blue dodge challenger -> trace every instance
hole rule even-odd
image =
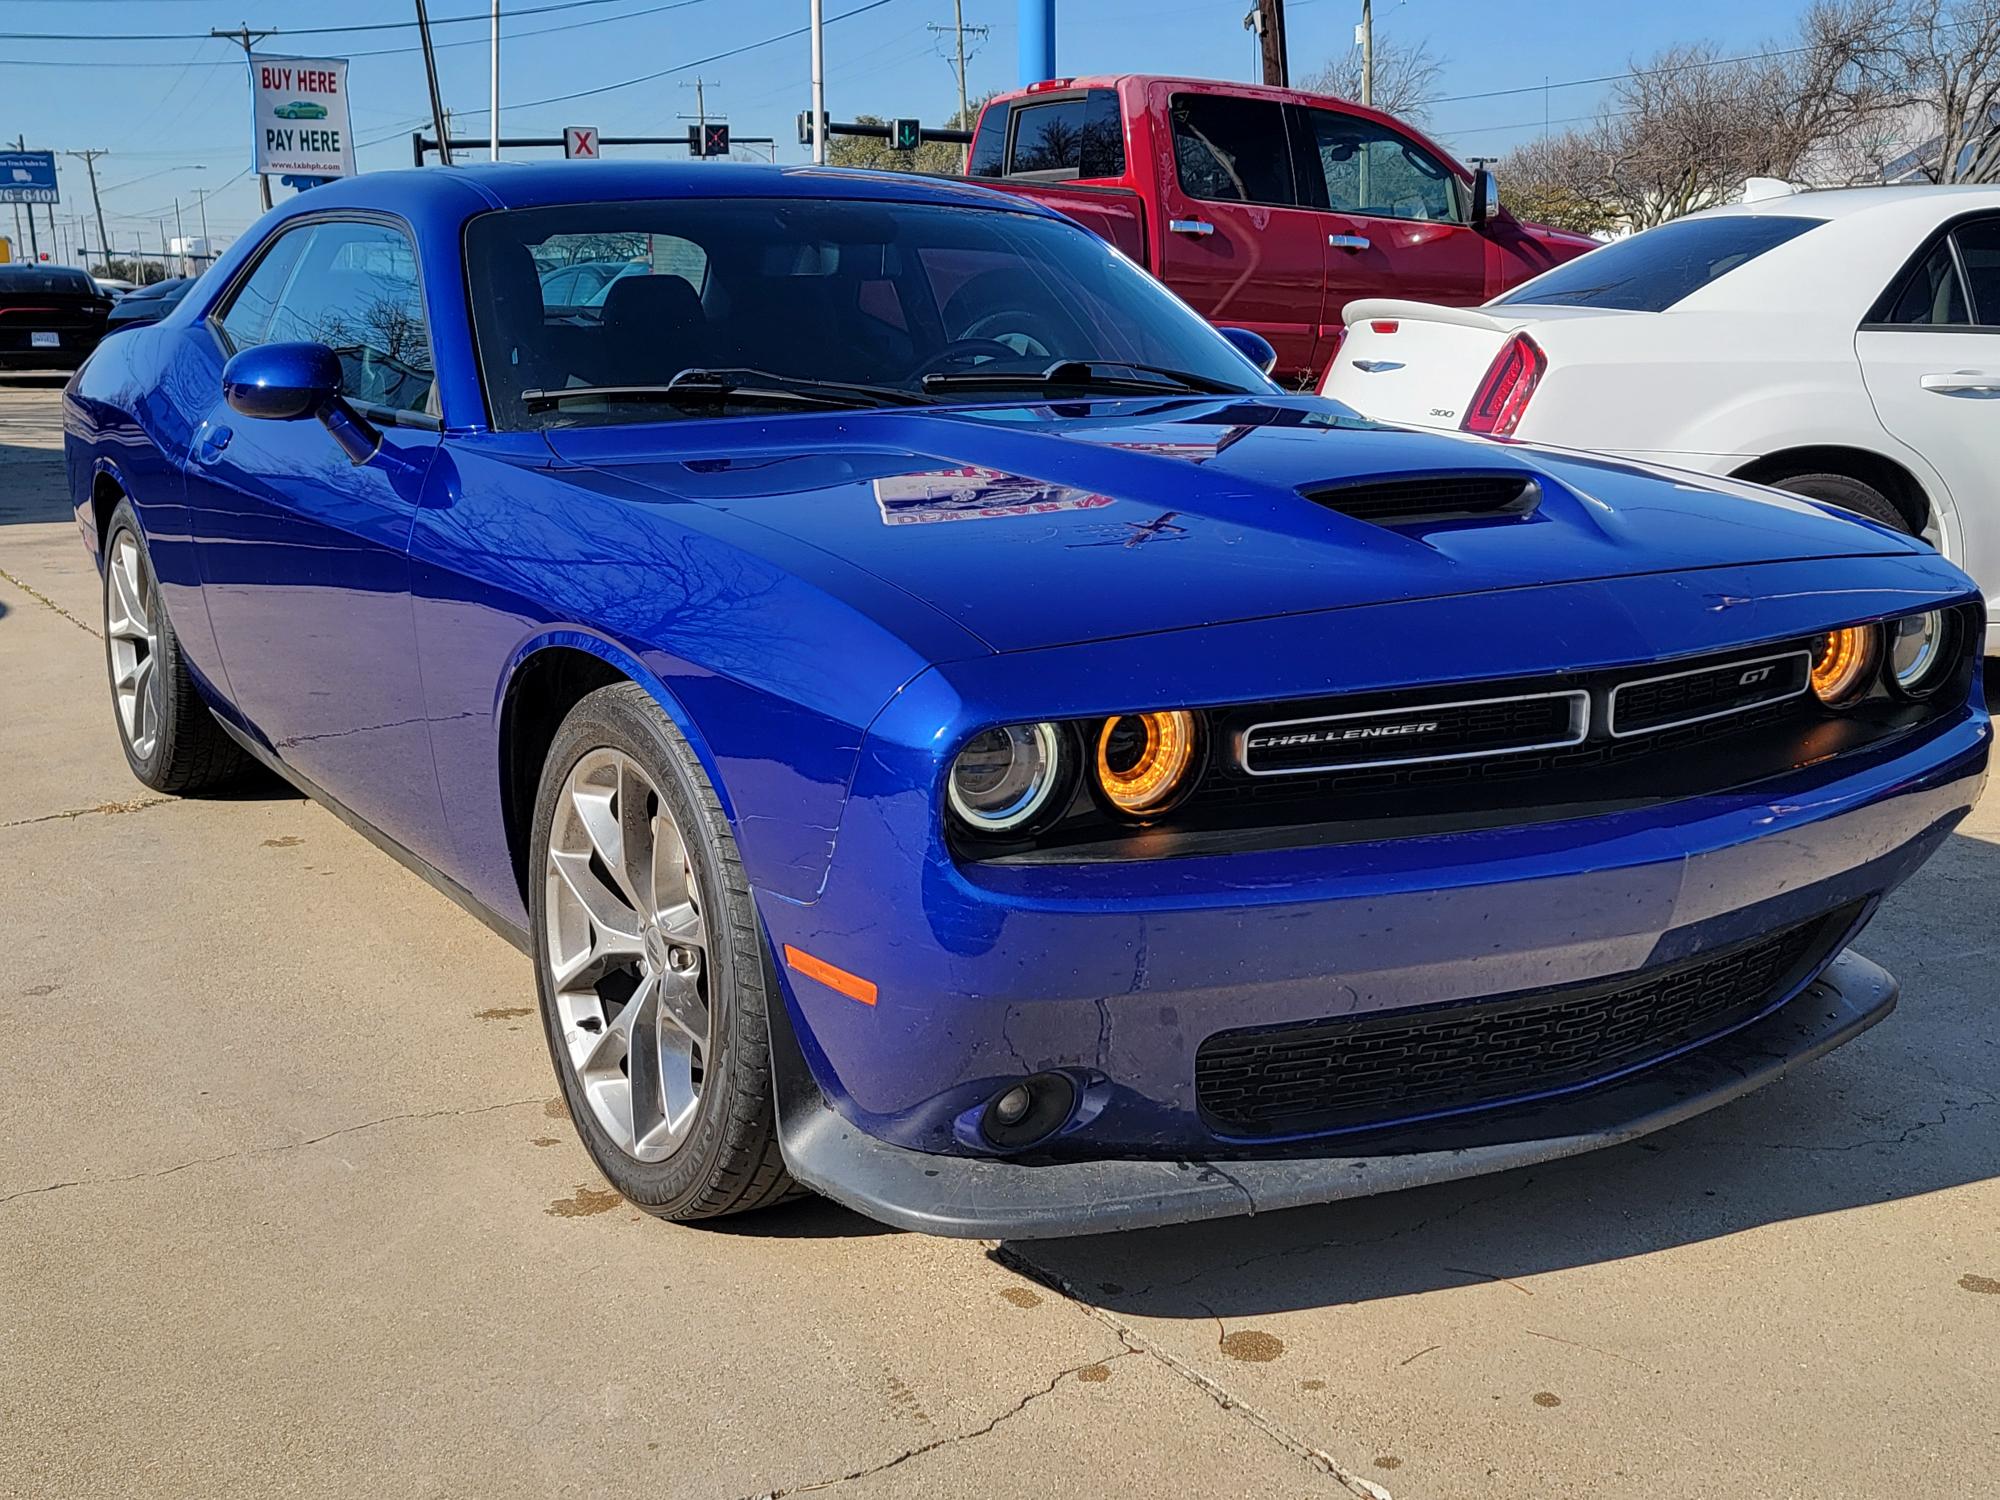
[[[148,787],[195,794],[264,766],[312,795],[534,956],[545,1034],[572,1120],[610,1182],[649,1212],[686,1221],[757,1208],[809,1187],[898,1226],[966,1236],[1058,1235],[1282,1208],[1531,1163],[1634,1137],[1725,1102],[1852,1038],[1892,1009],[1896,984],[1847,944],[1974,803],[1991,739],[1977,668],[1982,602],[1967,578],[1920,544],[1807,501],[1567,453],[1387,428],[1270,384],[1256,336],[1214,329],[1091,234],[1034,204],[940,181],[806,169],[546,164],[374,174],[313,189],[262,220],[164,321],[105,344],[66,393],[67,464],[78,524],[102,571],[108,679],[126,757]],[[631,265],[592,306],[544,300],[566,265]]]

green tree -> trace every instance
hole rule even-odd
[[[964,148],[956,143],[926,140],[915,152],[895,151],[886,140],[835,135],[828,140],[828,160],[831,165],[879,170],[955,175],[962,171]],[[969,103],[967,123],[962,124],[956,113],[947,121],[947,128],[971,128],[991,92]],[[860,114],[855,117],[857,123],[887,126],[889,121],[873,114]]]

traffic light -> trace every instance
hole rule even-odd
[[[909,152],[917,150],[922,143],[922,126],[918,119],[898,118],[891,122],[890,144],[893,150]]]
[[[729,128],[726,123],[710,123],[689,127],[689,147],[691,154],[697,157],[728,156],[731,150]]]

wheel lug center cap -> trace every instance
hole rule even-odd
[[[648,926],[644,932],[642,941],[644,954],[649,966],[657,972],[669,969],[669,945],[664,933],[657,926]]]

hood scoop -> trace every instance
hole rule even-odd
[[[1531,475],[1509,472],[1467,471],[1415,474],[1386,480],[1376,479],[1303,487],[1298,492],[1307,500],[1362,522],[1388,527],[1525,516],[1535,511],[1541,500],[1541,487]]]

